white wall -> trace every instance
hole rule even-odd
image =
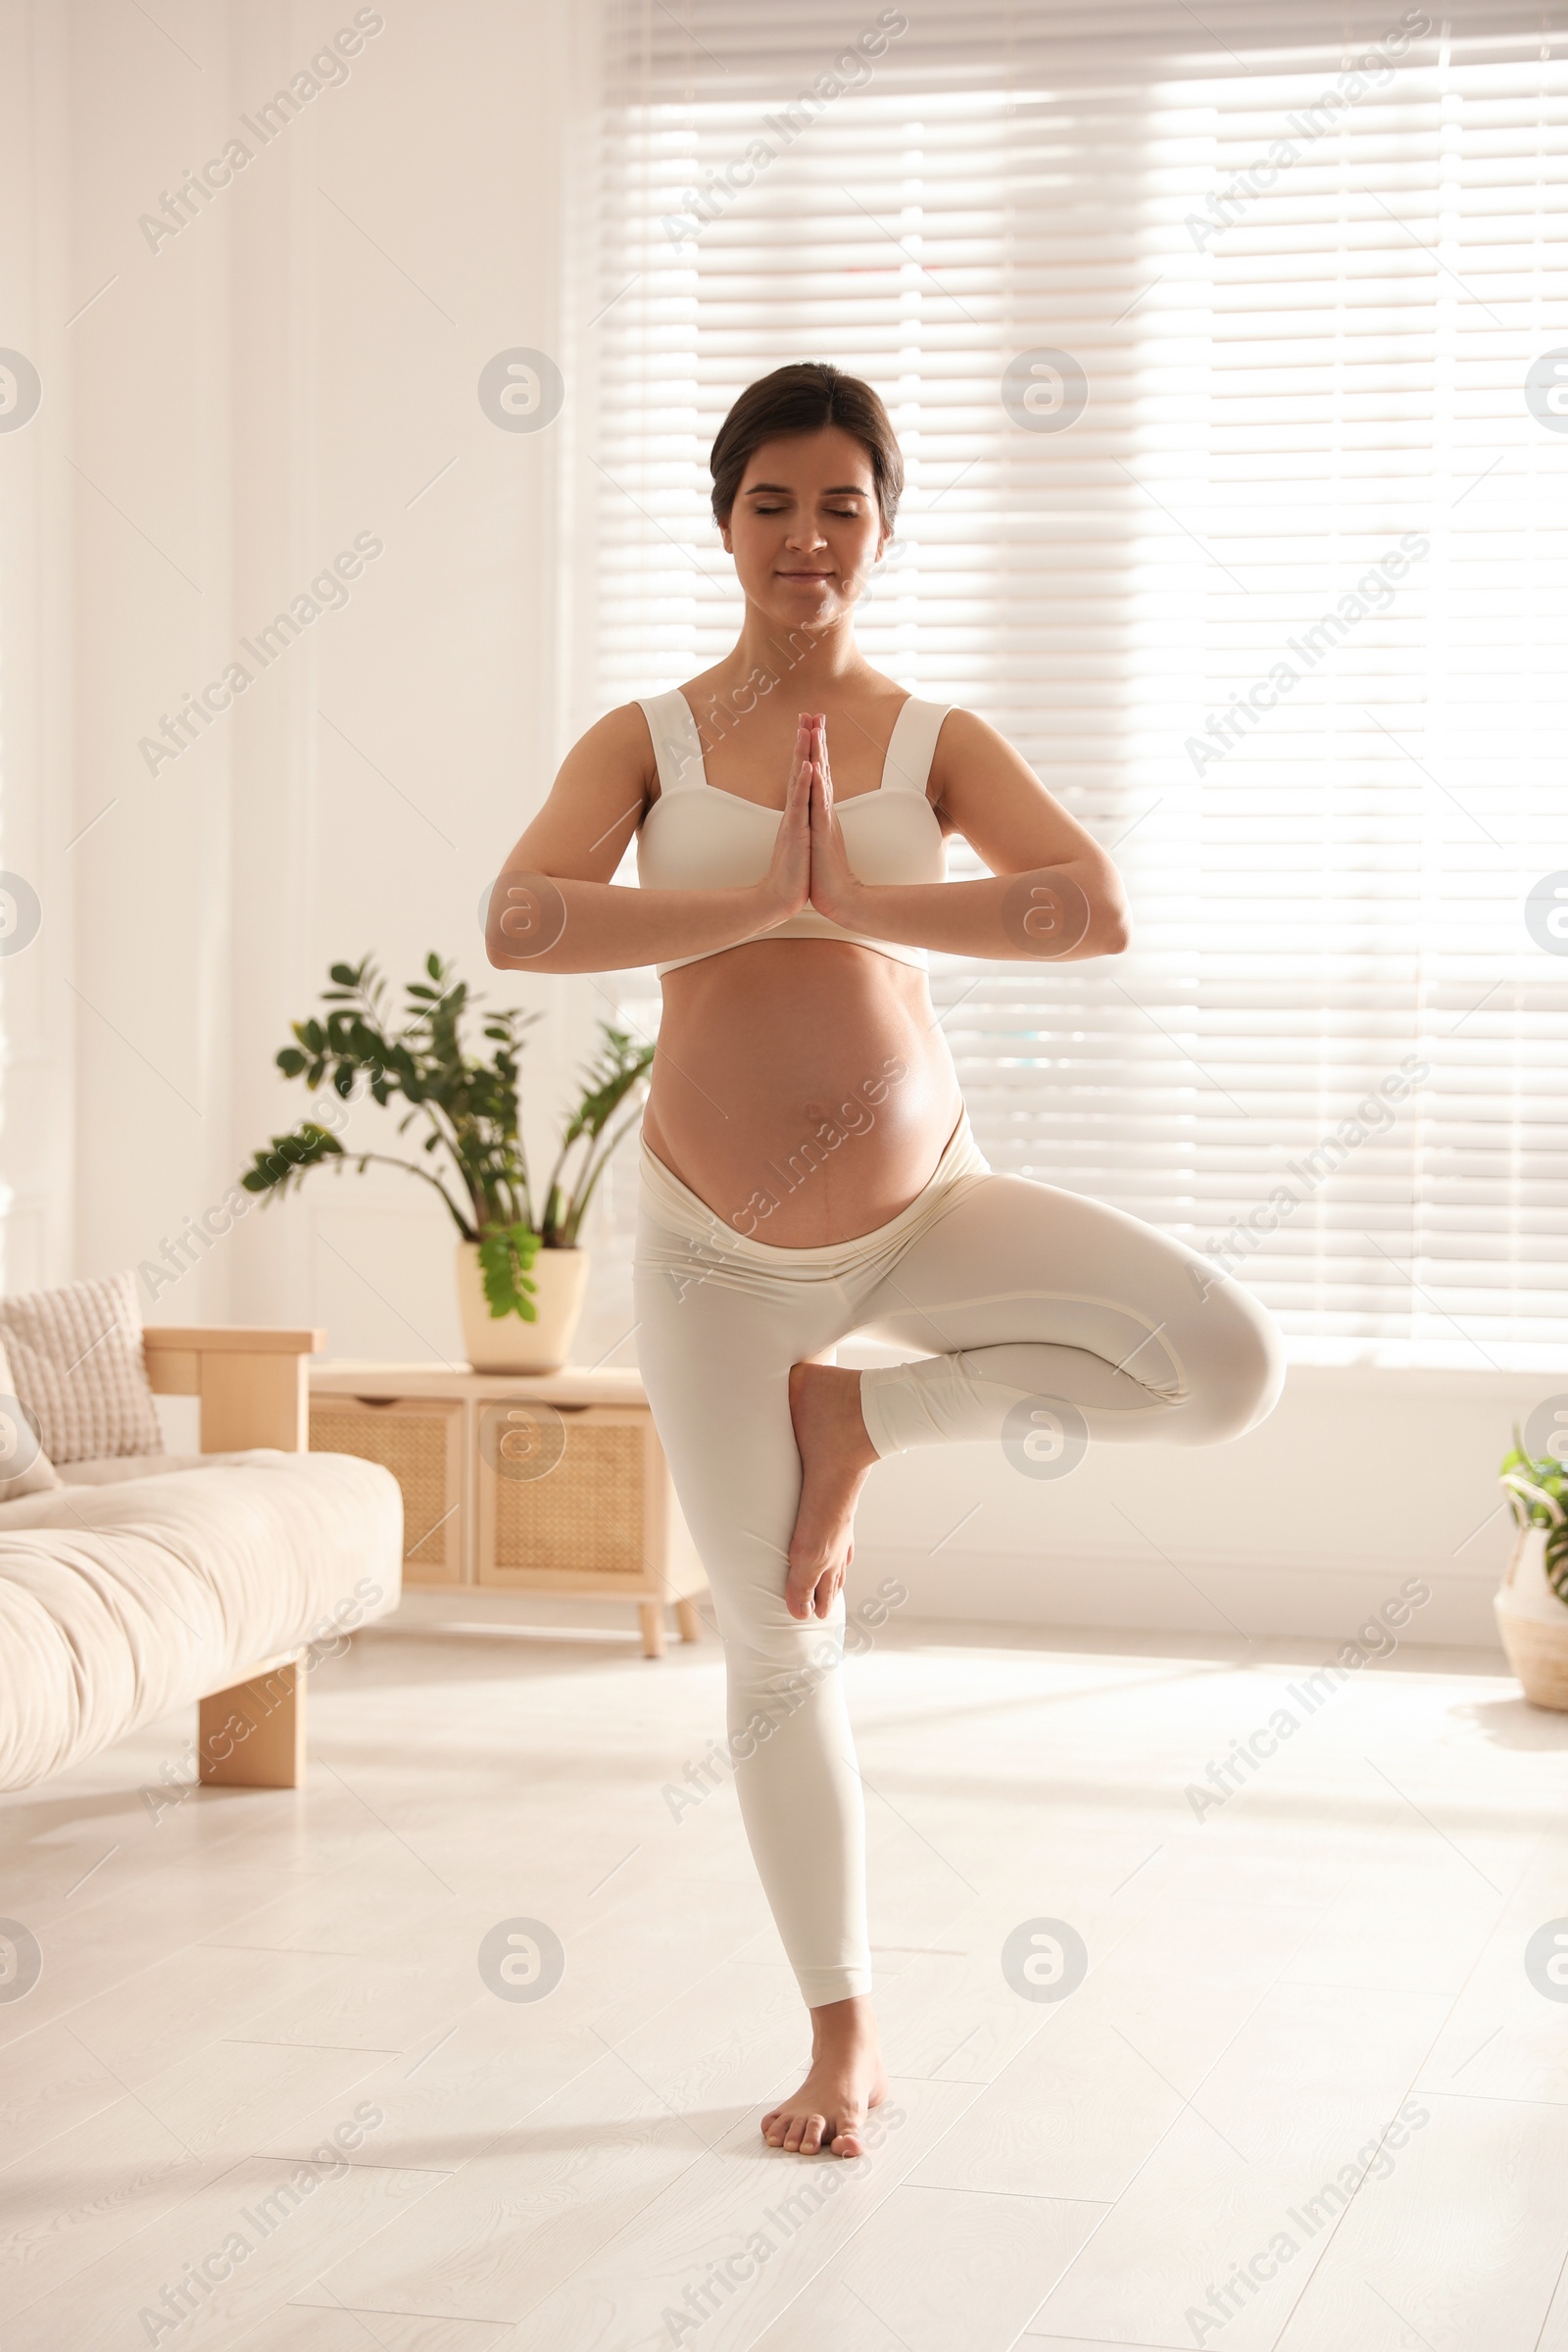
[[[397,979],[437,946],[505,999],[543,1010],[527,1055],[537,1154],[606,1005],[591,982],[489,975],[477,936],[478,892],[546,785],[569,730],[574,403],[544,433],[504,434],[477,406],[479,368],[509,344],[556,351],[572,384],[576,314],[563,193],[590,133],[580,42],[593,16],[533,0],[388,0],[344,87],[325,89],[178,235],[152,252],[137,221],[355,15],[351,5],[167,0],[152,19],[119,0],[33,0],[0,15],[0,249],[9,300],[0,341],[28,351],[45,380],[38,416],[0,441],[0,863],[34,880],[46,914],[36,942],[1,961],[5,1285],[12,1290],[157,1258],[186,1218],[222,1200],[254,1148],[305,1107],[270,1063],[333,959],[373,949]],[[926,1614],[1339,1637],[1413,1573],[1434,1584],[1413,1639],[1490,1641],[1489,1593],[1508,1544],[1493,1480],[1512,1420],[1555,1384],[1485,1371],[1413,1374],[1298,1370],[1268,1425],[1218,1453],[1105,1448],[1060,1485],[1024,1480],[977,1448],[910,1458],[877,1471],[861,1513],[857,1582],[899,1568]],[[248,1218],[149,1307],[152,1320],[319,1320],[336,1355],[457,1357],[449,1227],[410,1183],[347,1175]],[[149,775],[137,742],[362,531],[385,542],[344,610],[326,614],[177,760]],[[624,1246],[603,1247],[580,1354],[633,1360]]]
[[[243,122],[356,18],[353,5],[174,5],[149,16],[110,0],[39,1],[5,18],[8,281],[27,294],[7,334],[38,359],[46,396],[31,424],[0,439],[7,687],[4,860],[39,878],[49,918],[33,950],[0,963],[8,1040],[9,1287],[159,1259],[185,1220],[220,1202],[254,1149],[308,1107],[271,1066],[292,1018],[312,1012],[329,961],[373,950],[396,981],[437,948],[488,985],[475,912],[481,888],[547,785],[562,745],[558,508],[570,419],[535,436],[503,433],[479,410],[475,379],[498,347],[560,344],[559,218],[571,18],[551,5],[387,6],[340,86],[325,88],[265,145]],[[449,1226],[434,1200],[396,1176],[318,1178],[300,1200],[253,1212],[147,1307],[152,1320],[288,1318],[325,1321],[335,1352],[424,1357],[458,1352]],[[576,992],[544,978],[496,986],[546,1013],[528,1048],[539,1151],[593,1022]],[[385,545],[348,594],[266,671],[240,648],[362,532]],[[150,774],[137,741],[238,657],[256,682],[175,760]],[[238,134],[255,157],[179,233],[151,248],[137,219]],[[381,1141],[374,1112],[357,1115],[353,1140]]]
[[[1411,1642],[1497,1646],[1492,1601],[1514,1535],[1495,1478],[1512,1428],[1554,1384],[1548,1379],[1486,1370],[1387,1371],[1296,1364],[1275,1412],[1248,1437],[1216,1448],[1094,1446],[1072,1474],[1055,1481],[1019,1474],[991,1446],[933,1448],[877,1466],[858,1510],[852,1602],[892,1571],[907,1586],[911,1613],[968,1621],[1164,1629],[1196,1634],[1346,1638],[1414,1577],[1431,1589],[1407,1629]],[[849,1347],[839,1362],[888,1360]]]
[[[71,970],[73,928],[70,840],[74,827],[71,621],[69,312],[61,298],[70,275],[70,168],[67,25],[60,12],[0,11],[0,347],[24,353],[43,377],[44,399],[30,421],[12,429],[13,410],[0,405],[0,866],[23,875],[41,901],[42,929],[24,949],[19,931],[0,944],[0,1031],[5,1041],[0,1102],[0,1281],[8,1291],[36,1287],[70,1264],[73,1255],[74,1003],[64,984]]]

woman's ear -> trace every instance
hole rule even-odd
[[[733,554],[733,548],[730,527],[728,521],[720,521],[717,526],[720,534],[722,547],[727,554]]]

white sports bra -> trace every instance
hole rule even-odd
[[[682,690],[639,700],[650,726],[661,789],[639,831],[637,855],[639,882],[650,888],[734,888],[760,881],[771,858],[781,812],[709,784],[698,723]],[[938,735],[950,707],[909,698],[901,706],[887,749],[879,789],[836,802],[855,874],[868,884],[931,883],[947,880],[946,842],[925,791]],[[926,965],[924,949],[856,934],[809,907],[759,935],[767,939],[821,938],[845,941],[910,964]],[[722,950],[658,964],[659,975]]]

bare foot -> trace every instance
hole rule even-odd
[[[824,2146],[844,2159],[864,2155],[863,2127],[868,2110],[885,2102],[889,2088],[871,2002],[868,1996],[855,1996],[811,2010],[813,2048],[811,2068],[800,2088],[762,2118],[761,2130],[770,2146],[812,2155]]]
[[[852,1555],[854,1507],[866,1476],[878,1457],[867,1435],[859,1407],[859,1371],[804,1361],[792,1366],[789,1377],[790,1409],[803,1468],[803,1486],[790,1549],[785,1597],[791,1615],[801,1618],[826,1616]]]

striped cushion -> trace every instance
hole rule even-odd
[[[142,1359],[142,1325],[133,1273],[126,1273],[0,1301],[0,1334],[9,1361],[11,1386],[17,1398],[33,1418],[44,1454],[56,1465],[108,1456],[161,1453],[165,1445]]]

